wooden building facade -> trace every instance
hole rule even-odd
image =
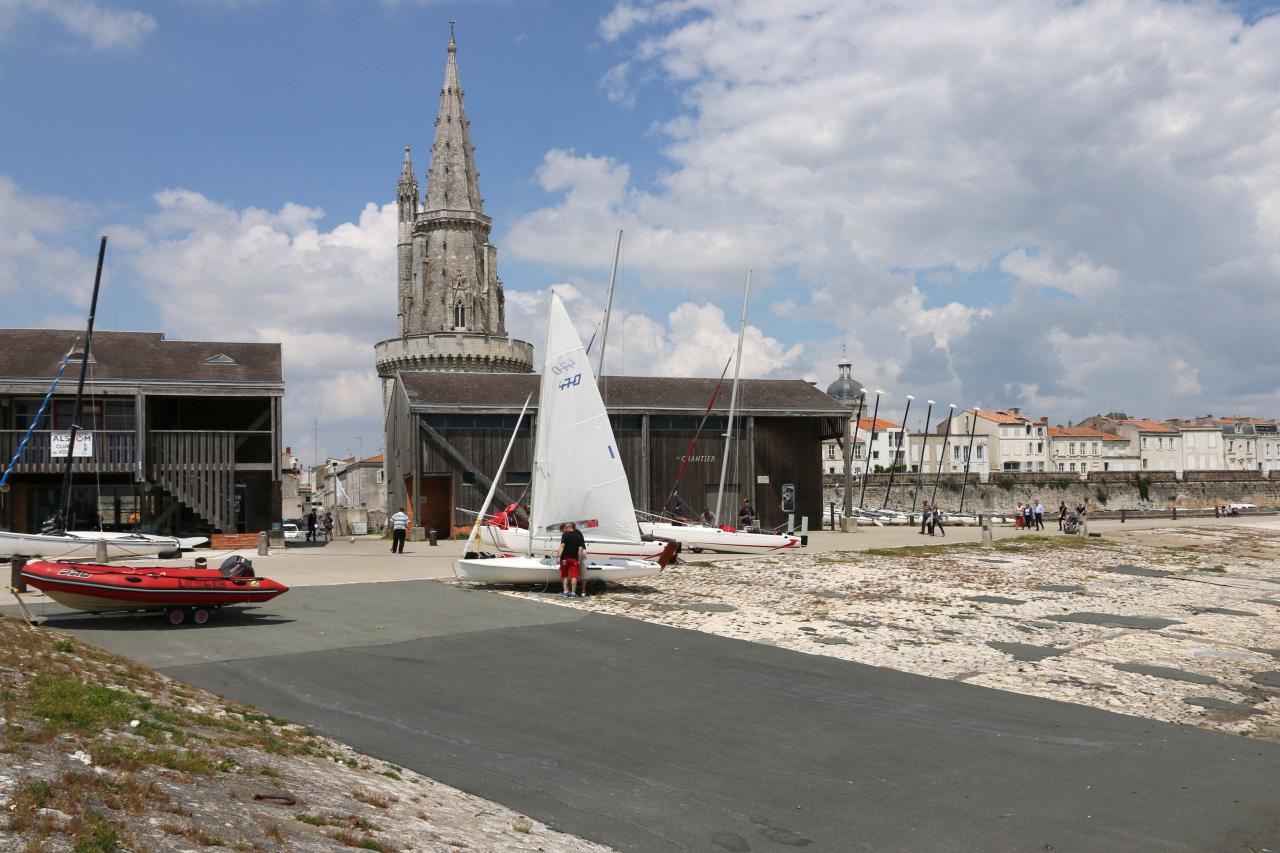
[[[94,336],[78,432],[89,436],[86,456],[72,456],[71,526],[181,534],[255,532],[269,528],[281,518],[280,440],[284,389],[280,344],[172,341],[157,333],[97,331]],[[0,529],[34,532],[57,508],[66,456],[54,455],[58,436],[67,433],[74,417],[74,396],[81,363],[82,331],[10,329],[0,331],[0,472],[5,471],[32,423],[63,359],[71,354],[55,393],[11,471],[0,501]]]
[[[532,393],[530,408],[500,482],[497,501],[529,503],[540,376],[529,374],[471,374],[436,372],[398,372],[388,406],[386,450],[388,513],[403,508],[417,525],[443,532],[472,522],[497,469],[525,399]],[[600,383],[637,510],[656,514],[673,507],[677,473],[684,467],[677,494],[696,514],[706,505],[714,510],[719,486],[730,393],[727,381],[700,435],[696,431],[716,388],[717,379],[608,376]],[[722,516],[735,518],[741,498],[750,497],[764,527],[784,525],[789,511],[816,522],[821,513],[822,489],[819,453],[822,440],[842,435],[847,409],[820,390],[801,380],[742,380]]]

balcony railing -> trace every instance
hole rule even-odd
[[[72,457],[72,472],[128,473],[133,471],[137,462],[137,440],[135,431],[114,431],[92,430],[78,433],[78,435],[90,434],[93,438],[93,452],[91,457]],[[51,435],[67,431],[38,430],[33,433],[14,469],[14,474],[59,473],[65,469],[66,461],[64,456],[53,457],[51,450]],[[20,430],[0,430],[0,472],[7,467],[26,431]]]

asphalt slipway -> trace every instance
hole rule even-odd
[[[375,756],[513,807],[560,829],[630,851],[930,851],[1208,851],[1280,849],[1280,746],[828,658],[422,580],[298,587],[259,609],[223,612],[206,628],[171,629],[158,618],[68,616],[57,625],[186,681],[307,725]]]

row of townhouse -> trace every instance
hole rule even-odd
[[[889,420],[861,418],[853,431],[851,467],[853,476],[891,470],[930,473],[961,473],[967,469],[985,480],[989,472],[1060,472],[1084,475],[1091,471],[1208,471],[1223,470],[1254,471],[1266,474],[1280,469],[1280,434],[1275,421],[1255,418],[1215,418],[1211,416],[1163,423],[1119,413],[1093,416],[1076,425],[1050,426],[1045,418],[1029,419],[1017,407],[1001,410],[975,408],[959,412],[933,425],[927,432],[915,432]],[[844,473],[843,440],[823,442],[823,473]]]

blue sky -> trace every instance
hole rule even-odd
[[[755,270],[747,372],[830,381],[846,347],[858,378],[893,395],[1022,408],[1065,422],[1117,404],[1151,417],[1225,412],[1280,416],[1280,393],[1273,372],[1280,219],[1280,27],[1276,3],[1137,0],[1060,4],[925,0],[895,9],[869,0],[557,2],[329,2],[325,0],[0,0],[0,325],[80,326],[98,232],[113,238],[101,322],[108,328],[164,330],[172,336],[283,341],[289,387],[286,442],[309,447],[312,419],[321,420],[321,454],[344,455],[379,432],[371,344],[393,333],[394,251],[388,214],[404,143],[412,144],[420,179],[426,170],[451,18],[456,18],[461,76],[515,334],[539,344],[547,287],[561,285],[587,333],[600,313],[615,229],[627,231],[609,362],[613,371],[715,375],[732,348],[743,273]]]

